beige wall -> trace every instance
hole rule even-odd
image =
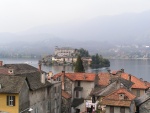
[[[134,95],[139,96],[137,94],[138,90],[139,90],[140,94],[140,96],[141,96],[145,94],[145,90],[143,89],[133,89],[131,91]]]

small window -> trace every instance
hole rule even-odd
[[[80,97],[79,96],[79,91],[76,91],[76,98]]]
[[[49,112],[50,108],[50,101],[48,101],[47,104],[47,109]]]
[[[10,106],[15,106],[15,96],[7,96],[7,105]]]
[[[38,113],[38,108],[35,108],[35,113]]]
[[[80,86],[80,81],[78,81],[78,86]]]

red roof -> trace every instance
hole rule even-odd
[[[67,92],[63,90],[62,91],[62,97],[66,98],[67,99],[71,98],[71,94],[70,94]]]
[[[129,76],[131,76],[131,82],[133,82],[134,83],[131,88],[140,89],[148,89],[150,87],[150,83],[148,82],[146,83],[138,78],[132,75],[125,73],[122,73],[118,74],[122,76],[121,77],[127,80],[129,80]],[[110,75],[111,74],[104,72],[106,73],[103,72],[98,75],[99,77],[99,85],[104,86],[105,86],[109,85]],[[113,75],[110,76],[113,76],[116,77],[114,76],[119,77],[115,75],[117,75],[117,73]]]
[[[134,84],[133,83],[132,88],[141,89],[147,89],[149,87],[144,83],[145,82],[132,75],[131,76],[131,80]],[[129,80],[129,74],[125,73],[123,73],[122,72],[121,77],[127,80]]]
[[[65,73],[65,77],[66,77],[73,81],[79,80],[80,81],[95,81],[96,74],[94,73]],[[61,76],[63,73],[59,73],[55,75],[54,74],[53,79],[55,79]]]
[[[136,97],[136,96],[129,92],[125,89],[123,88],[121,88],[115,91],[103,98],[102,103],[102,104],[106,105],[117,106],[124,106],[129,107],[131,103],[131,101],[135,99]],[[119,99],[119,94],[124,94],[125,99],[124,97],[124,99]]]
[[[110,78],[110,74],[105,72],[104,74],[104,72],[102,73],[101,73],[97,76],[99,76],[99,85],[103,86],[107,86],[109,83]]]
[[[1,67],[0,68],[0,74],[9,75],[8,70],[7,68]]]
[[[124,88],[121,88],[113,92],[105,97],[104,98],[104,99],[115,100],[119,100],[119,94],[124,94],[127,98],[127,100],[133,100],[136,96],[129,92]]]

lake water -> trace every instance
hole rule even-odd
[[[110,70],[118,70],[122,68],[126,71],[125,72],[133,75],[139,78],[142,78],[147,81],[150,81],[150,59],[145,60],[139,59],[111,59],[110,62]],[[0,59],[1,60],[5,63],[3,64],[20,63],[27,63],[35,67],[38,67],[38,59],[18,59],[2,58],[4,59]],[[73,72],[74,68],[75,67],[69,66],[64,66],[66,67],[60,66],[42,66],[42,70],[47,71],[45,72],[51,71],[55,74],[61,72],[63,70],[65,70],[67,72]],[[97,73],[102,71],[106,71],[106,69],[105,68],[93,69],[92,69],[88,67],[85,68],[86,72],[93,72]]]

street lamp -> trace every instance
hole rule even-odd
[[[21,113],[27,110],[30,111],[34,110],[32,108],[28,108],[18,113]]]

